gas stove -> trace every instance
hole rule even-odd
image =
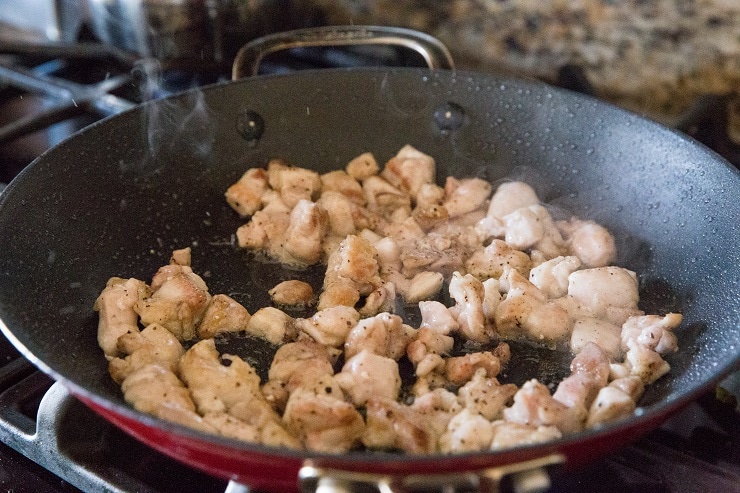
[[[185,466],[136,441],[94,413],[22,357],[5,338],[0,339],[0,485],[11,492],[38,492],[106,491],[117,492],[241,492],[249,489]],[[35,44],[0,41],[0,189],[41,153],[88,124],[148,100],[192,87],[228,79],[228,74],[219,69],[196,70],[171,67],[90,41],[61,44]],[[724,492],[740,491],[740,444],[737,397],[740,393],[740,374],[734,374],[714,391],[698,399],[642,440],[576,472],[554,477],[548,491],[663,492],[705,491]],[[738,147],[726,133],[726,99],[708,95],[681,119],[676,128],[696,138],[740,167]],[[280,73],[308,67],[367,64],[367,53],[325,49],[297,51],[264,62],[262,73]],[[578,67],[564,66],[555,84],[573,90],[595,95]],[[372,63],[407,65],[415,61],[385,54]]]

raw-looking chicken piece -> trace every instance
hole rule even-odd
[[[549,301],[544,293],[517,271],[509,267],[505,267],[504,272],[500,280],[502,286],[507,292],[506,297],[498,304],[494,315],[496,332],[502,337],[514,339],[524,337],[536,341],[541,341],[549,343],[556,343],[569,335],[572,328],[573,321],[567,311],[553,301]]]
[[[211,299],[207,285],[200,276],[194,273],[190,267],[173,264],[161,268],[152,281],[152,295],[137,302],[135,308],[144,326],[154,323],[160,324],[172,332],[178,339],[185,341],[193,339],[196,335],[196,328],[200,322],[207,306]]]
[[[234,405],[244,400],[261,398],[259,377],[251,365],[235,355],[219,354],[213,339],[206,339],[195,344],[188,350],[180,360],[179,371],[183,382],[187,385],[200,413],[204,414],[208,413],[229,412]]]
[[[301,198],[292,210],[289,217],[289,223],[284,235],[282,246],[287,257],[279,259],[285,264],[298,267],[311,265],[316,263],[321,259],[323,251],[322,242],[328,230],[328,215],[322,205]]]
[[[575,356],[570,365],[571,375],[561,381],[553,395],[554,399],[566,405],[571,411],[571,417],[580,421],[579,425],[582,426],[591,405],[600,390],[607,384],[610,371],[608,355],[593,343],[589,343]]]
[[[447,335],[459,329],[459,324],[445,305],[437,301],[423,301],[418,304],[422,320],[419,329],[430,329],[443,335]]]
[[[201,321],[197,328],[197,334],[200,339],[206,339],[211,338],[220,333],[246,331],[251,316],[245,307],[229,296],[222,294],[217,294],[212,297],[210,302],[206,308]]]
[[[265,307],[256,311],[250,318],[245,328],[246,333],[258,337],[262,338],[273,344],[280,344],[295,339],[298,332],[295,319],[286,313],[274,307]]]
[[[109,372],[116,383],[120,383],[133,372],[149,364],[156,364],[172,372],[177,372],[178,363],[184,352],[182,345],[174,335],[162,326],[153,324],[138,332],[129,332],[121,336],[118,340],[118,354],[127,355],[123,358],[117,357],[111,360],[109,364]]]
[[[405,354],[407,345],[416,338],[417,331],[411,327],[403,323],[403,319],[399,316],[388,313],[381,313],[373,317],[360,320],[352,326],[348,332],[344,346],[345,359],[349,359],[363,351],[368,351],[397,361]]]
[[[619,267],[610,266],[588,269],[578,270],[569,275],[568,296],[564,301],[564,305],[576,318],[589,317],[601,318],[620,326],[631,316],[644,314],[638,307],[639,296],[637,275],[632,271]]]
[[[366,203],[361,184],[344,170],[336,170],[324,174],[320,177],[322,185],[322,197],[331,192],[339,193],[350,200],[357,205],[362,206]]]
[[[493,334],[487,327],[485,314],[483,310],[483,301],[485,294],[484,287],[480,280],[470,274],[462,275],[458,272],[454,272],[449,284],[449,293],[456,303],[450,310],[459,325],[458,331],[463,338],[474,341],[484,343],[488,342]]]
[[[529,280],[551,299],[560,298],[568,294],[568,278],[570,274],[581,268],[581,260],[575,256],[559,256],[546,261],[532,268],[529,272]]]
[[[121,385],[125,400],[137,410],[154,416],[164,420],[181,424],[199,430],[214,433],[215,429],[203,421],[202,417],[195,411],[195,405],[188,390],[173,372],[157,364],[151,364],[140,368],[127,376]]]
[[[491,450],[501,450],[519,446],[528,445],[552,441],[562,437],[562,433],[554,426],[538,425],[540,426],[533,426],[499,420],[493,423],[493,438],[491,444]]]
[[[314,294],[312,286],[305,282],[298,280],[289,280],[279,283],[268,291],[268,293],[273,303],[281,307],[304,308],[308,306],[313,302]]]
[[[504,241],[499,239],[494,239],[489,245],[478,249],[469,257],[465,264],[467,272],[482,280],[501,277],[506,267],[512,268],[524,275],[529,275],[532,264],[530,257],[524,252],[514,249]]]
[[[563,235],[570,252],[581,260],[586,267],[591,268],[608,266],[616,256],[616,247],[614,237],[606,228],[592,221],[586,221],[571,217],[570,221],[558,221],[556,225]]]
[[[491,198],[487,214],[489,216],[498,218],[502,218],[510,213],[522,208],[538,204],[540,202],[534,189],[529,185],[522,182],[515,181],[513,182],[506,182],[499,185]]]
[[[537,250],[548,259],[557,257],[565,252],[565,243],[548,210],[541,205],[537,204],[515,210],[502,218],[505,233],[504,240],[513,248],[522,250],[529,249]]]
[[[110,360],[118,355],[118,338],[125,334],[139,331],[138,322],[138,315],[135,309],[136,304],[151,295],[150,288],[142,281],[133,278],[125,279],[114,277],[109,279],[105,287],[94,303],[93,309],[98,312],[99,319],[98,324],[97,340],[106,357]]]
[[[622,331],[620,327],[605,320],[591,317],[578,318],[574,323],[570,340],[570,348],[572,353],[577,354],[589,343],[593,343],[599,346],[609,357],[612,361],[616,361],[622,353],[620,346],[620,335]]]
[[[585,410],[572,408],[553,398],[546,386],[535,379],[530,379],[516,393],[513,398],[514,402],[512,406],[503,410],[504,421],[535,427],[544,426],[553,426],[564,433],[576,432],[582,429],[585,416]]]
[[[496,378],[486,376],[486,369],[478,368],[472,378],[458,390],[458,400],[463,407],[470,409],[474,411],[490,421],[500,418],[502,412],[517,390],[516,384],[509,384],[501,385]]]
[[[361,182],[365,179],[378,173],[380,169],[373,154],[369,152],[366,152],[354,158],[346,165],[345,169],[348,175],[359,182]]]
[[[454,452],[467,452],[480,451],[489,449],[493,438],[493,425],[489,420],[469,408],[465,408],[452,418],[449,423],[447,430],[440,438],[440,450],[447,453]]]
[[[677,339],[673,331],[682,321],[682,315],[675,313],[669,313],[664,316],[652,315],[635,316],[628,318],[621,328],[621,346],[623,350],[627,350],[629,341],[633,340],[639,344],[662,355],[677,351],[678,347],[677,343]]]
[[[407,193],[413,198],[414,200],[423,185],[434,183],[436,171],[436,167],[434,158],[419,151],[410,145],[406,145],[399,150],[397,154],[386,163],[383,170],[380,175],[391,184]]]
[[[487,325],[491,325],[495,323],[495,312],[502,300],[500,281],[492,278],[483,281],[484,294],[483,303],[483,309]]]
[[[267,172],[264,168],[251,168],[245,172],[239,180],[228,188],[225,194],[226,200],[231,207],[242,217],[251,216],[262,207],[262,196],[269,188]]]
[[[334,347],[341,347],[347,339],[349,333],[357,325],[360,320],[360,315],[354,308],[341,305],[324,309],[317,312],[309,319],[297,319],[296,324],[299,329],[317,342],[324,345]]]
[[[375,397],[397,400],[400,391],[401,381],[397,362],[393,359],[378,355],[363,349],[361,352],[353,356],[346,361],[341,371],[335,375],[335,380],[357,407],[364,406],[368,399]]]
[[[299,387],[290,394],[283,416],[283,420],[288,430],[301,439],[307,449],[318,452],[333,453],[345,453],[359,444],[365,430],[365,423],[362,416],[352,404],[335,395],[335,391],[326,394],[325,389],[333,389],[332,385],[323,387],[318,386],[311,388]]]
[[[437,451],[438,435],[429,424],[426,416],[414,408],[399,403],[394,400],[376,397],[368,399],[366,406],[366,430],[362,437],[363,444],[368,448],[380,450],[401,450],[410,454],[425,454]]]
[[[443,205],[446,210],[449,217],[454,218],[484,207],[491,193],[491,187],[490,183],[479,178],[457,179],[453,177],[448,177],[445,184],[446,198]]]

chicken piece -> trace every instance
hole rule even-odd
[[[410,145],[406,145],[398,151],[398,153],[386,163],[381,175],[386,180],[392,185],[409,194],[412,198],[416,197],[423,185],[434,183],[436,171],[436,167],[434,158],[419,151]]]
[[[440,436],[445,432],[451,419],[463,409],[458,400],[457,395],[443,388],[438,388],[416,396],[410,407],[424,416],[426,422],[436,436]]]
[[[427,359],[428,355],[447,355],[452,349],[454,345],[454,340],[453,338],[435,330],[427,327],[421,327],[417,332],[415,339],[406,345],[406,353],[409,359],[417,368],[416,376],[424,376],[438,367],[442,364],[440,369],[444,369],[444,362],[441,358]],[[426,362],[422,367],[421,363],[426,360]]]
[[[321,189],[321,180],[319,174],[314,171],[303,168],[290,166],[280,167],[275,165],[274,170],[268,169],[268,171],[273,172],[274,178],[270,177],[270,184],[272,188],[279,192],[281,199],[288,208],[292,209],[302,200],[310,201],[317,197]]]
[[[340,244],[339,248],[329,257],[324,282],[323,291],[320,296],[318,306],[319,310],[341,304],[348,306],[354,306],[359,300],[360,295],[367,295],[382,284],[382,280],[379,275],[379,269],[376,250],[367,239],[354,235],[348,235]]]
[[[219,435],[237,440],[254,443],[260,443],[260,434],[258,429],[254,426],[249,425],[234,417],[226,413],[209,413],[203,416],[203,421],[214,428]]]
[[[118,355],[118,340],[123,334],[139,332],[138,321],[138,315],[135,309],[138,302],[150,296],[150,289],[144,282],[133,278],[125,279],[114,277],[108,280],[105,287],[96,300],[93,307],[99,314],[97,337],[98,343],[109,361]]]
[[[581,267],[581,260],[575,256],[558,256],[533,267],[529,273],[529,280],[551,299],[563,297],[567,294],[570,274]]]
[[[260,379],[253,367],[236,355],[220,355],[213,339],[206,339],[195,344],[184,354],[180,361],[179,369],[182,380],[188,387],[200,414],[210,413],[229,412],[234,405],[244,400],[261,398],[260,385]]]
[[[554,426],[563,433],[575,432],[582,429],[586,411],[575,407],[571,408],[551,396],[547,387],[535,379],[528,381],[515,393],[513,405],[503,411],[504,420],[508,422],[537,427],[542,426]]]
[[[283,421],[290,432],[301,439],[307,449],[315,452],[336,453],[344,453],[355,447],[359,442],[365,430],[365,423],[361,415],[352,404],[329,394],[315,392],[314,389],[298,388],[290,394],[283,417]]]
[[[414,276],[410,283],[406,300],[409,303],[417,303],[421,301],[430,299],[438,294],[443,285],[444,278],[442,274],[438,272],[420,272]]]
[[[399,359],[405,354],[407,345],[416,338],[416,330],[405,324],[400,316],[387,313],[381,313],[373,317],[361,320],[352,327],[347,336],[344,346],[345,358],[349,360],[361,352],[365,351],[395,360]]]
[[[432,203],[433,204],[417,205],[412,212],[412,216],[421,229],[426,232],[439,225],[444,223],[449,220],[450,216],[447,210],[443,205]]]
[[[362,183],[363,191],[367,201],[367,210],[388,218],[395,211],[399,209],[406,210],[410,215],[411,209],[411,197],[406,193],[379,176],[374,175],[365,179]]]
[[[462,385],[472,379],[479,369],[485,370],[485,376],[489,378],[495,377],[499,374],[502,367],[502,362],[492,351],[482,351],[480,352],[469,353],[462,356],[448,358],[446,361],[445,371],[445,375],[448,381],[455,385]]]
[[[283,249],[288,256],[287,258],[281,258],[281,262],[294,266],[305,266],[314,264],[321,260],[322,252],[322,242],[328,230],[328,215],[325,209],[316,203],[301,198],[291,212],[289,223],[284,235]]]
[[[628,395],[616,387],[610,386],[606,386],[601,389],[590,407],[586,423],[586,428],[592,428],[624,418],[631,415],[634,411],[636,407],[635,401]]]
[[[201,321],[197,328],[197,334],[200,339],[206,339],[211,338],[220,333],[246,331],[251,316],[245,307],[229,296],[222,294],[217,294],[213,296],[204,313]]]
[[[207,286],[201,277],[196,274],[188,267],[177,266],[179,271],[172,270],[172,265],[163,268],[156,274],[152,284],[157,287],[153,291],[151,297],[139,300],[134,307],[142,322],[145,326],[154,323],[160,324],[169,330],[181,341],[186,341],[194,338],[196,334],[196,329],[211,299]],[[163,270],[167,272],[166,276],[160,275]]]
[[[554,302],[547,301],[546,295],[514,269],[505,266],[505,272],[500,281],[507,290],[506,298],[500,302],[495,311],[494,315],[496,330],[499,336],[507,338],[517,338],[523,336],[536,341],[542,341],[554,344],[568,336],[571,330],[573,322],[566,310]]]
[[[396,311],[396,290],[394,282],[384,282],[366,296],[365,300],[365,304],[360,308],[359,312],[362,318],[372,317],[380,313],[385,312],[391,313]]]
[[[179,359],[184,353],[183,347],[174,335],[162,326],[153,323],[140,332],[129,332],[121,336],[118,340],[118,354],[126,355],[125,358],[116,357],[109,362],[109,372],[115,382],[119,384],[133,372],[147,365],[156,364],[173,373],[177,371]]]
[[[620,342],[620,334],[622,329],[618,326],[604,320],[590,317],[577,319],[573,326],[570,342],[570,350],[575,354],[579,353],[587,343],[593,343],[597,345],[608,355],[611,360],[615,360],[621,355]]]
[[[336,170],[324,174],[320,177],[322,185],[322,196],[329,192],[338,192],[359,206],[363,206],[366,202],[361,185],[358,180],[349,175],[346,171],[340,170]]]
[[[435,452],[437,448],[438,435],[431,429],[425,416],[414,408],[400,404],[392,399],[373,397],[366,402],[366,429],[362,439],[363,444],[370,449],[399,449],[410,454],[425,454]]]
[[[356,234],[358,229],[355,223],[355,217],[357,213],[358,206],[342,193],[334,191],[324,191],[316,203],[327,212],[328,230],[329,234],[343,239],[346,235]]]
[[[244,217],[251,216],[262,207],[262,196],[269,188],[267,172],[264,168],[251,168],[244,173],[238,181],[229,187],[225,193],[226,201],[240,216]]]
[[[482,282],[470,274],[463,276],[458,272],[454,272],[449,285],[449,293],[456,303],[450,310],[459,325],[458,332],[466,339],[478,342],[485,343],[489,341],[493,332],[487,328],[485,315],[483,309],[483,300],[485,293]]]
[[[532,248],[538,250],[548,258],[554,258],[565,252],[565,243],[548,210],[541,205],[537,204],[515,210],[502,218],[505,231],[505,242],[515,249],[523,250]]]
[[[281,447],[285,447],[295,449],[299,449],[303,447],[298,438],[289,433],[285,427],[280,416],[262,396],[257,396],[256,398],[244,400],[237,403],[230,409],[229,415],[233,416],[246,425],[252,427],[258,432],[258,442],[268,446]]]
[[[188,390],[173,372],[157,364],[149,364],[128,375],[121,385],[125,400],[137,410],[171,422],[182,424],[191,428],[212,433],[216,431],[195,412],[195,405]]]
[[[357,407],[364,406],[368,399],[375,397],[397,400],[400,391],[401,381],[397,362],[393,359],[375,354],[367,350],[362,350],[361,352],[349,358],[344,365],[341,372],[335,375],[335,380]]]
[[[465,263],[465,267],[468,273],[482,280],[502,277],[506,266],[515,269],[523,275],[528,275],[532,266],[531,258],[525,253],[514,249],[502,240],[495,239],[487,246],[476,250]]]
[[[279,258],[282,253],[279,245],[290,222],[290,210],[278,196],[262,209],[255,212],[250,221],[238,228],[236,232],[236,237],[239,247],[251,250],[259,250],[264,251],[273,258]]]
[[[556,440],[562,437],[562,433],[554,426],[532,426],[516,423],[501,421],[497,421],[493,423],[493,436],[491,444],[491,450],[501,450],[521,446],[536,444]]]
[[[603,267],[609,265],[616,256],[616,247],[614,238],[606,228],[592,221],[586,221],[571,217],[570,221],[558,221],[556,225],[563,235],[569,251],[580,259],[587,268]]]
[[[170,261],[170,265],[191,266],[192,252],[190,247],[186,247],[186,248],[174,250],[171,256]]]
[[[376,160],[373,154],[369,152],[360,155],[352,159],[345,167],[347,174],[351,176],[354,179],[360,182],[369,177],[377,174],[380,170]]]
[[[609,384],[609,386],[617,388],[631,398],[636,402],[640,399],[644,392],[645,386],[641,379],[637,376],[627,376],[625,377],[619,378],[612,380]]]
[[[277,305],[294,308],[304,308],[308,306],[312,303],[314,295],[313,288],[308,283],[298,280],[288,280],[280,283],[268,291],[272,301]]]
[[[509,384],[501,385],[496,378],[486,376],[486,369],[478,368],[472,378],[458,390],[458,400],[463,407],[470,409],[490,421],[499,418],[503,410],[516,392],[518,387],[514,384]]]
[[[296,322],[298,328],[319,343],[327,346],[336,347],[343,346],[351,330],[357,325],[360,320],[360,315],[354,308],[341,305],[323,309],[314,314],[310,319],[298,319]]]
[[[537,204],[540,202],[533,188],[524,182],[506,182],[499,185],[491,198],[487,214],[488,217],[502,218],[510,213],[522,208]]]
[[[296,342],[288,343],[280,347],[275,354],[268,373],[269,382],[280,382],[288,393],[301,386],[309,386],[324,376],[334,374],[333,366],[336,361],[338,353],[333,352],[328,348],[316,342],[307,340],[302,340]]]
[[[325,284],[319,298],[317,309],[321,310],[340,305],[344,306],[355,307],[360,300],[361,294],[355,283],[348,279],[340,278],[327,283],[328,277],[325,277]]]
[[[639,300],[638,281],[635,273],[623,268],[610,266],[574,271],[569,277],[568,296],[577,306],[575,310],[580,314],[574,318],[586,316],[606,319],[612,323],[621,326],[630,316],[642,314],[637,305]]]
[[[423,301],[418,304],[422,320],[420,325],[420,329],[427,328],[443,335],[447,335],[459,328],[459,324],[452,315],[444,304],[437,301]]]
[[[497,308],[502,300],[502,297],[500,291],[500,282],[496,279],[488,279],[482,282],[484,288],[483,309],[487,325],[495,324],[495,312]]]
[[[448,177],[445,184],[446,198],[443,205],[447,212],[448,216],[452,218],[457,217],[483,207],[491,193],[491,184],[488,182],[479,178],[471,178],[458,180],[452,177]]]
[[[588,343],[574,358],[570,365],[571,375],[561,381],[553,395],[554,399],[564,404],[570,408],[573,416],[577,416],[585,419],[588,410],[598,393],[607,383],[610,371],[608,355],[593,343]]]
[[[639,343],[633,339],[627,341],[628,350],[625,355],[625,361],[624,363],[629,370],[631,375],[640,377],[646,385],[652,383],[670,371],[670,365],[662,358],[660,354]]]
[[[273,307],[264,307],[255,312],[249,319],[245,329],[248,334],[265,339],[269,342],[276,345],[292,340],[296,337],[298,330],[294,319],[283,311]]]
[[[452,418],[449,423],[447,431],[439,438],[441,452],[470,452],[488,450],[493,439],[493,425],[489,420],[469,408],[465,408]]]
[[[677,339],[673,331],[682,321],[682,314],[670,313],[663,316],[653,315],[635,316],[628,318],[621,328],[621,346],[623,350],[628,350],[628,341],[632,340],[662,355],[678,350]]]

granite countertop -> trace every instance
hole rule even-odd
[[[352,22],[404,26],[427,32],[441,39],[451,50],[460,67],[483,71],[505,70],[546,79],[554,79],[559,68],[566,64],[579,64],[600,97],[663,122],[672,123],[703,94],[731,94],[732,124],[740,139],[740,0],[726,0],[461,0],[436,1],[428,0],[335,0],[349,12]]]

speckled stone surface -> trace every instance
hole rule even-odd
[[[667,123],[681,115],[701,94],[734,94],[734,126],[740,129],[740,0],[463,0],[435,1],[425,0],[337,0],[350,12],[354,23],[371,23],[412,27],[435,35],[450,47],[460,67],[484,71],[502,69],[547,79],[553,79],[559,67],[572,62],[581,65],[600,96],[615,103]]]

